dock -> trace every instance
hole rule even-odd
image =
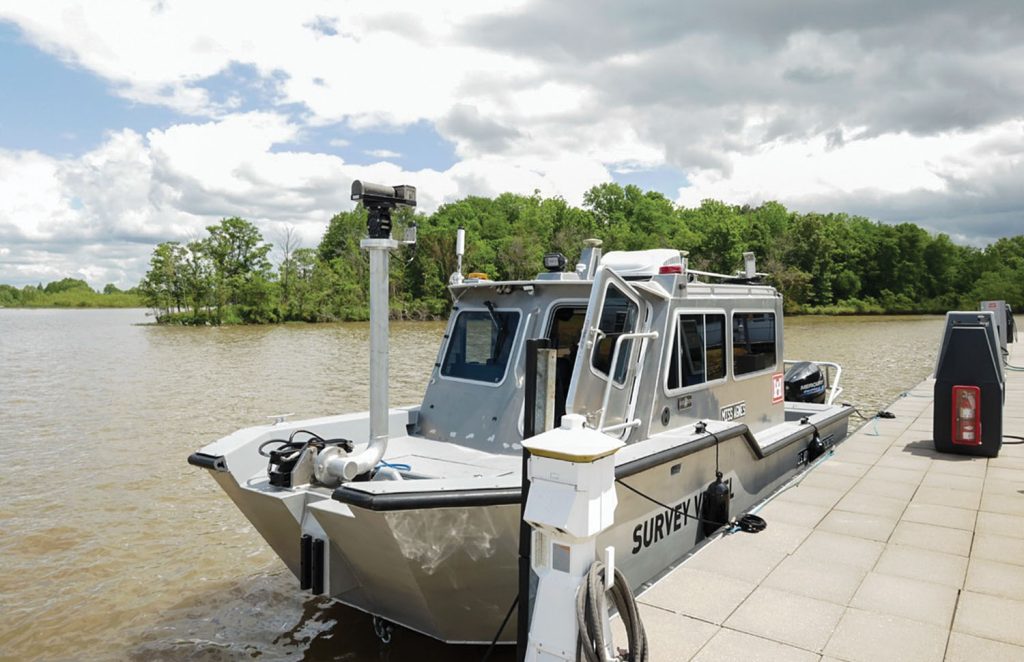
[[[1024,660],[1024,445],[1004,445],[996,459],[939,454],[932,444],[934,380],[926,379],[887,408],[896,418],[870,420],[800,482],[777,495],[758,512],[769,524],[761,534],[731,533],[709,543],[638,597],[653,661],[754,661],[939,662]],[[1024,435],[1024,372],[1007,371],[1003,435]],[[1024,365],[1024,348],[1011,344],[1010,365]],[[615,642],[625,647],[625,636],[615,621]]]

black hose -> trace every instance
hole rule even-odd
[[[583,585],[577,594],[576,616],[579,634],[577,641],[577,662],[605,662],[608,643],[605,639],[605,632],[608,616],[605,600],[605,566],[599,561],[595,561],[588,572]],[[627,634],[628,649],[621,658],[627,662],[648,662],[649,656],[647,636],[640,617],[634,595],[621,572],[616,568],[614,575],[614,581],[610,592]]]
[[[764,530],[767,526],[767,522],[762,518],[753,514],[746,514],[739,518],[736,523],[739,530],[748,533],[758,533]]]
[[[259,455],[269,458],[271,452],[281,453],[286,451],[301,450],[305,448],[308,442],[297,443],[289,440],[279,439],[273,439],[262,442],[258,448]],[[271,444],[279,444],[279,446],[272,451],[264,452],[264,449]]]

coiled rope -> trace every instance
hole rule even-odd
[[[594,561],[577,595],[576,615],[579,632],[577,643],[577,662],[604,662],[608,643],[605,639],[605,633],[608,622],[608,612],[605,600],[605,565],[599,561]],[[647,636],[640,618],[634,596],[624,576],[616,568],[613,585],[610,592],[627,634],[628,650],[619,653],[619,659],[629,662],[647,662],[649,658]]]

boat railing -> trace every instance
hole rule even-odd
[[[657,338],[659,334],[655,331],[648,332],[621,333],[616,339],[609,368],[609,376],[603,395],[599,421],[596,429],[600,432],[609,433],[639,426],[641,422],[638,417],[621,423],[606,427],[604,425],[607,415],[607,411],[614,380],[614,374],[618,361],[619,354],[624,340],[639,339],[645,340]]]
[[[824,368],[827,394],[826,403],[831,406],[843,391],[843,387],[840,384],[842,373],[842,368],[838,363],[826,361],[807,361],[791,359],[783,360],[785,370],[796,363],[808,362]]]

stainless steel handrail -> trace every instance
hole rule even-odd
[[[653,339],[658,337],[658,333],[654,331],[648,332],[621,333],[616,340],[609,367],[608,380],[602,400],[601,412],[598,424],[596,428],[598,432],[607,432],[629,427],[636,427],[641,422],[637,419],[612,426],[606,430],[604,426],[611,389],[615,380],[614,376],[615,368],[623,341],[631,339]],[[597,343],[593,346],[596,350]]]

